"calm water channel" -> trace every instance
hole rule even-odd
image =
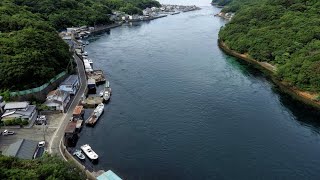
[[[111,30],[110,34],[104,34],[90,39],[91,43],[86,49],[93,60],[96,69],[103,69],[109,78],[113,93],[110,103],[106,106],[104,114],[95,127],[83,129],[78,145],[89,143],[100,156],[100,163],[94,169],[111,169],[124,179],[195,179],[320,179],[320,141],[318,116],[296,105],[283,95],[281,95],[263,75],[247,65],[241,63],[223,53],[217,46],[218,31],[226,22],[213,16],[220,10],[208,5],[199,11],[185,13],[131,26],[127,25]]]

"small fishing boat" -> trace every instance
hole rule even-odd
[[[75,156],[77,156],[80,160],[84,160],[85,159],[85,155],[81,152],[81,150],[76,149],[73,154]]]
[[[80,147],[83,152],[92,160],[96,160],[98,159],[98,155],[94,152],[90,146],[91,145],[86,144],[84,145],[83,145]]]
[[[105,88],[109,88],[110,86],[110,85],[109,81],[106,81],[105,86]]]
[[[104,92],[104,90],[101,90],[99,94],[101,98],[102,96],[103,98]]]
[[[112,91],[110,86],[109,89],[108,87],[106,91],[109,91],[111,97]]]
[[[104,102],[105,102],[109,101],[110,97],[110,92],[109,91],[105,91],[103,97]]]
[[[102,103],[100,103],[95,109],[92,114],[86,121],[85,123],[88,125],[92,125],[92,126],[96,123],[103,112],[104,110],[104,104]]]
[[[94,64],[93,63],[92,59],[87,59],[90,65]]]

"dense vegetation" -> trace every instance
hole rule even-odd
[[[219,36],[230,48],[238,52],[246,54],[255,59],[261,61],[269,62],[277,67],[277,76],[282,80],[306,90],[316,91],[320,91],[320,1],[316,0],[234,0],[222,11],[227,12],[236,12],[235,16],[226,26],[221,29]]]
[[[66,162],[62,160],[57,157],[52,157],[46,155],[38,159],[30,160],[24,160],[12,157],[8,157],[0,155],[0,179],[30,179],[34,180],[39,179],[57,179],[62,180],[66,179],[75,180],[82,180],[86,179],[86,175],[79,169],[72,164]]]
[[[113,10],[119,10],[124,11],[129,14],[141,14],[143,9],[147,7],[160,6],[159,2],[152,0],[0,0],[0,91],[7,90],[22,90],[40,86],[55,76],[63,71],[68,71],[72,65],[71,56],[69,52],[67,44],[63,42],[56,32],[71,26],[94,25],[107,24],[111,23],[109,16]]]
[[[229,4],[232,0],[212,0],[212,4],[214,4],[220,6],[224,6]]]

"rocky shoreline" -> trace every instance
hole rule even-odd
[[[260,70],[271,78],[271,79],[281,90],[283,92],[289,95],[294,99],[304,103],[305,104],[318,110],[320,110],[320,102],[315,99],[318,97],[318,94],[306,91],[304,91],[294,86],[292,86],[285,82],[278,79],[275,74],[276,70],[277,69],[271,68],[270,67],[270,66],[263,62],[260,62],[245,55],[232,50],[221,40],[219,38],[218,43],[219,47],[227,54],[233,56],[237,58],[245,61],[251,64],[255,65],[256,68]]]

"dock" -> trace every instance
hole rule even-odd
[[[82,101],[81,104],[82,104],[84,108],[95,108],[98,104],[103,103],[103,98],[98,96],[91,96],[87,98]]]
[[[102,84],[106,82],[106,79],[103,71],[101,70],[94,70],[91,72],[87,72],[87,75],[88,79],[94,79],[97,85]]]

